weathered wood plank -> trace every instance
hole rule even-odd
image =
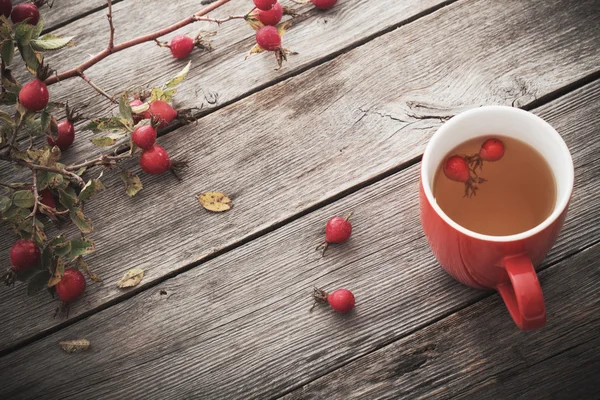
[[[500,296],[492,296],[420,331],[357,360],[289,394],[283,399],[373,399],[428,398],[445,399],[456,398],[531,399],[554,398],[590,399],[597,397],[600,377],[600,296],[600,269],[596,268],[600,254],[600,245],[596,245],[540,273],[548,308],[549,318],[548,325],[543,330],[527,333],[516,331],[505,314]]]
[[[476,301],[489,294],[462,286],[445,274],[437,265],[428,248],[419,225],[417,198],[418,164],[305,216],[273,232],[164,282],[125,301],[8,355],[0,359],[1,398],[18,394],[26,398],[37,396],[100,398],[104,396],[158,398],[269,398],[283,393],[323,375],[339,366],[373,351]],[[540,109],[539,113],[557,127],[574,150],[577,184],[569,217],[561,237],[543,265],[551,264],[594,243],[600,235],[600,204],[594,196],[600,188],[598,161],[599,145],[594,142],[600,121],[589,117],[599,110],[600,81]],[[357,295],[356,313],[341,317],[325,307],[309,312],[312,285],[330,289],[347,286]],[[313,247],[323,239],[323,223],[333,214],[344,214],[351,210],[355,211],[353,236],[346,245],[331,248],[324,259]],[[65,354],[56,346],[60,340],[87,338],[92,342],[92,351],[74,357]],[[519,335],[503,305],[497,302],[495,310],[510,328],[506,334]],[[560,298],[550,296],[548,302],[551,310],[555,307]]]
[[[71,307],[71,318],[124,294],[113,285],[132,266],[146,269],[146,284],[278,223],[341,192],[419,156],[440,120],[425,116],[446,114],[483,103],[509,104],[523,97],[521,87],[539,97],[597,68],[598,41],[593,40],[598,31],[592,28],[597,12],[592,1],[571,3],[545,2],[526,5],[520,2],[460,2],[386,35],[309,72],[229,106],[192,125],[165,136],[160,142],[174,155],[187,154],[191,164],[182,185],[169,176],[144,177],[145,189],[133,200],[117,194],[122,184],[115,175],[107,183],[109,190],[99,195],[87,210],[96,222],[98,253],[89,262],[107,283],[90,285],[85,298]],[[52,317],[53,304],[42,297],[27,298],[22,289],[0,292],[3,314],[11,314],[0,329],[0,348],[6,348],[62,322]],[[594,147],[572,135],[574,125],[584,130],[591,126],[590,111],[577,109],[571,119],[551,118],[576,153],[587,154]],[[234,197],[235,208],[224,215],[209,215],[197,205],[196,192],[221,189]],[[6,260],[13,237],[2,237],[0,259]],[[597,100],[599,89],[594,85],[585,93]],[[538,57],[535,66],[525,62],[534,53]],[[512,31],[501,26],[507,19],[515,25]],[[501,53],[490,57],[492,49]],[[460,52],[448,50],[463,47]]]
[[[76,20],[94,11],[106,7],[107,2],[104,0],[87,0],[83,1],[79,0],[56,0],[52,7],[44,6],[40,8],[40,13],[44,21],[44,31],[51,31],[57,27]],[[13,6],[18,4],[27,2],[27,0],[17,0],[13,2]],[[113,0],[113,3],[117,3],[124,0]]]
[[[176,34],[195,34],[199,29],[219,31],[212,41],[216,50],[206,55],[197,50],[189,59],[193,62],[190,76],[175,100],[179,108],[202,107],[205,111],[216,106],[210,103],[217,99],[220,104],[234,100],[273,82],[298,73],[318,60],[325,59],[337,52],[369,36],[389,29],[431,8],[451,2],[447,0],[434,0],[399,2],[392,0],[380,0],[377,8],[369,3],[341,0],[334,9],[322,12],[309,5],[297,6],[290,2],[283,3],[297,8],[300,15],[294,22],[295,26],[285,35],[284,45],[300,53],[291,57],[284,70],[274,71],[276,64],[272,54],[261,54],[243,60],[255,43],[255,32],[241,19],[218,27],[213,23],[200,23],[185,27],[163,39],[168,40]],[[117,94],[136,86],[150,87],[165,83],[183,68],[187,61],[173,59],[168,50],[151,42],[127,50],[92,67],[86,73],[95,83],[111,94]],[[195,0],[168,2],[157,0],[149,0],[142,2],[125,2],[114,6],[113,11],[117,42],[125,41],[156,30],[185,18],[203,7]],[[108,34],[105,12],[101,11],[81,19],[58,31],[76,35],[78,46],[49,56],[48,61],[56,71],[71,68],[105,48]],[[52,99],[63,100],[69,99],[72,104],[86,104],[85,114],[93,117],[104,116],[115,108],[81,80],[73,79],[50,87]],[[78,132],[78,140],[65,156],[66,160],[76,161],[101,151],[90,143],[91,132]],[[243,15],[252,9],[252,3],[247,0],[234,0],[215,11],[211,16]],[[395,10],[388,13],[380,13],[382,9]],[[79,131],[83,128],[83,123],[77,126]]]

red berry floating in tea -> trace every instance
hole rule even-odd
[[[504,145],[500,140],[496,139],[487,139],[481,147],[479,154],[482,160],[487,161],[494,162],[499,160],[503,157],[504,153]]]
[[[453,181],[462,182],[467,182],[470,178],[469,166],[467,162],[462,156],[454,155],[447,159],[444,165],[443,170],[446,177]]]

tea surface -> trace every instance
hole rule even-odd
[[[554,176],[546,160],[533,148],[520,140],[499,136],[485,136],[467,141],[451,151],[437,169],[433,187],[433,194],[439,206],[449,217],[460,225],[472,231],[487,235],[502,236],[524,232],[538,225],[546,219],[554,209],[556,198],[556,186]],[[469,166],[474,167],[483,142],[490,138],[499,139],[504,146],[504,155],[497,161],[484,161],[470,172],[472,187],[476,188],[474,193],[466,187],[466,183],[454,181],[448,178],[444,172],[444,166],[447,159],[453,155],[468,156]],[[481,183],[478,178],[485,178]]]

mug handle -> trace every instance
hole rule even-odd
[[[504,258],[504,267],[510,279],[510,282],[499,284],[497,288],[505,303],[511,316],[518,327],[523,330],[531,330],[540,328],[544,326],[546,321],[546,313],[544,300],[542,290],[533,265],[529,257],[525,254],[517,256]]]

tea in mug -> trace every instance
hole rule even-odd
[[[466,229],[485,235],[502,236],[517,234],[532,229],[544,221],[552,212],[555,206],[557,191],[553,173],[545,158],[531,146],[517,139],[500,136],[487,136],[469,140],[456,147],[447,155],[438,168],[434,179],[433,194],[437,203],[448,217]]]

